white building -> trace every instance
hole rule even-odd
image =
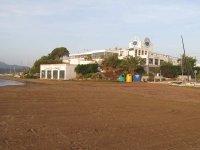
[[[63,80],[67,80],[76,78],[76,74],[74,70],[76,66],[77,65],[64,64],[43,64],[45,65],[40,65],[40,79],[52,79]]]
[[[111,49],[95,50],[88,52],[81,53],[77,54],[72,54],[70,55],[68,63],[73,64],[84,64],[93,63],[98,62],[96,63],[101,63],[104,57],[112,54],[117,53],[119,57],[119,59],[123,59],[124,57],[131,56],[135,57],[138,56],[144,59],[146,64],[146,66],[153,67],[158,67],[164,61],[172,63],[173,65],[177,65],[179,64],[178,59],[178,57],[174,57],[167,55],[154,52],[154,47],[149,38],[145,38],[144,40],[140,40],[137,38],[136,37],[133,41],[129,42],[129,44],[128,48],[119,48]]]
[[[89,52],[85,52],[77,54],[70,54],[69,59],[68,61],[65,60],[64,62],[76,65],[79,64],[84,64],[97,63],[101,63],[104,58],[109,55],[111,55],[115,53],[118,54],[118,50],[116,49],[104,49],[100,50],[93,50]]]
[[[129,42],[129,47],[126,49],[120,50],[119,53],[119,58],[122,59],[127,56],[131,56],[135,57],[138,56],[144,59],[146,63],[146,65],[149,65],[149,67],[155,67],[160,66],[160,64],[164,61],[172,63],[173,65],[177,65],[179,64],[178,59],[178,57],[173,57],[168,55],[156,53],[153,49],[154,47],[149,38],[145,38],[144,41],[142,41],[138,39],[135,38],[133,41]]]

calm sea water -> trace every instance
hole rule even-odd
[[[20,82],[8,80],[1,80],[0,78],[0,86],[4,86],[13,85],[23,85],[25,84]]]

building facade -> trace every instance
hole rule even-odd
[[[95,50],[88,52],[81,53],[77,54],[71,54],[68,61],[67,62],[71,64],[76,64],[74,65],[80,64],[97,63],[101,63],[103,59],[104,58],[109,55],[116,54],[118,54],[119,59],[122,59],[128,56],[132,56],[134,57],[138,56],[144,59],[146,66],[153,67],[159,67],[163,61],[172,63],[173,65],[177,65],[179,64],[178,57],[174,57],[167,55],[154,52],[154,46],[148,37],[143,40],[139,40],[138,38],[135,38],[135,39],[130,42],[129,41],[128,48],[119,48],[111,49]]]
[[[93,50],[89,52],[85,52],[77,54],[70,54],[69,58],[70,59],[64,62],[67,63],[75,65],[80,64],[85,64],[98,63],[100,64],[106,56],[108,56],[114,54],[118,54],[118,50],[116,49],[104,49],[100,50]]]
[[[133,56],[134,57],[138,56],[144,59],[146,65],[149,65],[149,67],[156,67],[160,66],[163,61],[172,63],[173,65],[177,65],[179,64],[178,57],[173,57],[168,55],[162,54],[161,54],[154,52],[154,47],[149,38],[146,38],[142,41],[137,38],[136,37],[133,41],[129,42],[129,47],[127,49],[123,49],[119,51],[119,58],[122,59],[125,57],[129,56]]]
[[[40,65],[40,79],[47,79],[64,80],[68,80],[76,78],[76,73],[74,69],[75,69],[76,65],[64,64],[43,64],[45,65]]]

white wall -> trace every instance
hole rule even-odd
[[[65,80],[68,80],[76,78],[76,72],[74,70],[76,66],[77,65],[66,65],[66,73]]]
[[[87,61],[83,59],[77,58],[75,59],[70,59],[70,64],[76,65],[81,64],[88,64],[95,63],[95,61]]]
[[[71,79],[76,78],[76,72],[74,70],[76,66],[77,65],[63,64],[43,64],[45,65],[40,65],[40,77],[41,79],[47,79],[47,73],[48,71],[51,72],[51,76],[50,79],[53,79],[53,71],[57,71],[57,78],[59,81],[60,77],[60,72],[63,71],[65,72],[64,79],[64,80],[68,80]],[[45,72],[45,77],[43,78],[42,77],[42,72]]]

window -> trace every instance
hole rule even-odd
[[[142,50],[139,50],[139,54],[137,55],[140,55],[141,51]]]
[[[50,79],[51,79],[51,70],[48,70],[47,73],[47,78]]]
[[[64,70],[61,70],[60,73],[60,79],[64,79],[65,74]]]
[[[145,55],[147,55],[147,51],[145,51]]]
[[[158,65],[158,59],[155,59],[155,65]]]
[[[135,56],[137,56],[137,48],[135,51]]]
[[[165,60],[160,60],[160,65],[162,65],[164,61]]]
[[[45,70],[42,70],[42,76],[40,77],[45,78]]]
[[[143,58],[144,63],[146,64],[146,58]]]
[[[124,56],[124,51],[120,51],[119,57],[120,56]]]
[[[149,58],[149,64],[153,64],[153,58]]]
[[[58,71],[57,70],[53,70],[53,79],[58,79]]]
[[[142,55],[144,55],[144,50],[142,50]]]

